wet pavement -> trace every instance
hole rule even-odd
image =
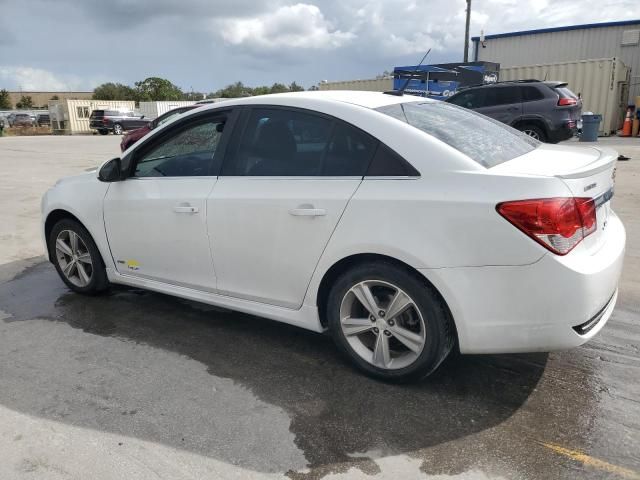
[[[640,479],[640,238],[639,167],[620,163],[615,207],[628,228],[629,245],[618,305],[608,325],[591,343],[573,350],[548,354],[453,356],[430,378],[416,385],[389,385],[362,376],[340,357],[328,337],[258,318],[141,290],[115,287],[106,295],[89,297],[72,294],[59,279],[52,265],[40,257],[10,261],[0,266],[0,407],[46,425],[45,432],[81,432],[81,438],[92,439],[92,431],[104,435],[99,444],[87,439],[83,466],[102,463],[103,452],[120,459],[134,457],[151,478],[425,478],[599,479],[604,478]],[[16,423],[0,424],[0,451],[12,460],[0,468],[7,478],[138,478],[130,473],[74,475],[70,459],[45,458],[47,452]],[[216,475],[189,475],[186,468],[170,475],[148,449],[189,454],[192,462],[216,462]],[[71,433],[56,435],[50,451],[71,449]]]

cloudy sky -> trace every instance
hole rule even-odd
[[[430,63],[462,61],[465,0],[148,0],[0,0],[0,88],[30,90],[89,90],[106,80],[131,84],[149,76],[161,76],[169,79],[185,90],[212,91],[238,80],[252,86],[278,82],[289,83],[294,80],[308,88],[323,79],[334,80],[372,77],[397,65],[415,64],[428,48],[432,48]],[[482,28],[486,34],[585,23],[632,19],[640,16],[637,0],[473,0],[471,34],[476,37]]]

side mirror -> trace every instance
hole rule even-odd
[[[141,117],[139,118],[144,119],[145,117],[145,115],[141,115]]]
[[[98,174],[98,179],[103,182],[115,182],[121,180],[121,158],[113,158],[103,165]]]

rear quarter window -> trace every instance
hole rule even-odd
[[[408,102],[379,107],[375,110],[404,122],[428,134],[454,148],[486,168],[492,167],[534,150],[540,143],[514,129],[478,113],[443,102]]]

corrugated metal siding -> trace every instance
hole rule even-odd
[[[150,120],[152,120],[165,113],[173,109],[185,106],[189,106],[195,104],[195,101],[157,101],[155,102],[140,102],[140,106],[139,110],[144,116]]]
[[[500,74],[501,80],[534,79],[558,80],[568,82],[570,89],[575,93],[581,95],[583,102],[583,112],[589,111],[603,115],[603,120],[600,125],[602,135],[608,135],[620,127],[625,109],[625,103],[626,91],[624,87],[628,79],[628,70],[620,60],[613,59],[590,60],[556,63],[506,68],[501,68]]]
[[[551,32],[492,39],[485,40],[486,49],[474,42],[477,49],[477,61],[489,61],[501,63],[501,68],[525,65],[543,64],[602,58],[618,58],[627,66],[631,68],[631,82],[629,96],[631,103],[634,97],[640,95],[640,45],[621,46],[624,31],[640,29],[640,24]]]
[[[344,81],[330,82],[324,82],[319,84],[319,90],[348,90],[371,91],[379,91],[379,92],[391,90],[393,87],[393,77],[387,77],[389,78],[357,80]]]
[[[117,101],[95,100],[65,100],[49,102],[49,109],[51,117],[51,122],[54,133],[65,134],[91,133],[88,116],[84,117],[84,113],[97,109],[126,110],[134,110],[135,106],[135,101]]]

